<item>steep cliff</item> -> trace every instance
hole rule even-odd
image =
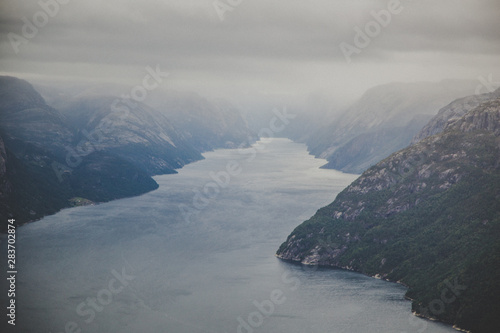
[[[124,100],[110,96],[93,96],[78,97],[60,110],[75,131],[75,143],[72,154],[85,155],[87,145],[89,150],[108,152],[128,161],[151,175],[175,173],[175,169],[182,167],[186,164],[203,158],[199,152],[184,138],[164,115],[142,103],[136,101]]]
[[[356,102],[343,113],[321,128],[308,138],[306,142],[313,155],[329,160],[325,167],[352,173],[361,173],[390,154],[409,145],[414,135],[435,115],[438,110],[457,98],[468,95],[473,91],[476,84],[468,81],[445,80],[440,82],[393,83],[379,86],[370,89]]]
[[[455,121],[459,119],[471,110],[478,106],[482,103],[499,98],[500,98],[500,88],[495,91],[490,93],[468,96],[456,100],[439,110],[437,114],[414,136],[412,143],[415,143],[429,136],[442,132],[446,127],[451,125]]]
[[[409,286],[407,296],[413,300],[413,310],[422,315],[435,318],[477,332],[492,332],[500,326],[500,301],[491,295],[499,295],[500,261],[500,153],[500,98],[479,105],[449,126],[442,133],[423,139],[418,143],[393,154],[365,172],[338,196],[333,203],[319,210],[313,217],[296,228],[278,250],[277,257],[307,264],[322,265],[346,268],[393,281],[399,281]]]

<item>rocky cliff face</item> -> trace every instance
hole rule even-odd
[[[438,114],[431,119],[413,138],[412,143],[415,143],[429,136],[442,132],[446,127],[451,125],[455,121],[459,119],[471,110],[475,108],[484,102],[500,98],[500,89],[498,89],[494,92],[464,97],[456,100],[439,110]]]
[[[410,287],[407,296],[414,300],[413,310],[423,315],[436,318],[478,332],[489,332],[500,325],[497,315],[500,305],[499,300],[492,300],[490,295],[500,292],[497,281],[500,276],[499,260],[500,256],[500,144],[500,98],[482,104],[447,126],[442,133],[428,137],[416,144],[393,154],[369,169],[338,196],[333,203],[319,210],[312,218],[296,228],[277,252],[278,257],[308,264],[333,266],[350,269],[394,281],[401,281]],[[441,300],[444,286],[450,281],[459,281],[464,288],[455,301],[443,304],[443,311],[429,311],[437,300]]]
[[[461,118],[445,127],[445,130],[449,128],[451,130],[456,129],[462,132],[468,133],[470,132],[485,131],[496,136],[500,136],[500,113],[498,112],[500,104],[500,99],[496,99],[482,104],[479,108],[477,108],[466,114]]]
[[[106,114],[106,108],[102,108],[103,101],[85,104],[88,108],[82,108],[78,114],[72,114],[67,118],[57,110],[47,105],[42,97],[28,82],[12,77],[0,77],[0,217],[3,232],[8,218],[15,218],[17,223],[24,223],[35,220],[64,208],[83,202],[100,202],[144,193],[155,189],[159,186],[149,175],[158,170],[172,173],[172,169],[201,156],[198,152],[174,135],[168,136],[152,125],[155,119],[146,117],[144,113],[136,112],[135,117],[109,118],[107,132],[94,130],[98,124],[104,124],[100,121]],[[144,128],[150,126],[152,130],[148,132]],[[161,167],[147,169],[152,165]]]
[[[379,86],[369,90],[353,105],[344,113],[340,117],[336,117],[330,124],[320,129],[306,141],[312,154],[329,160],[325,167],[353,173],[360,173],[389,154],[405,147],[411,142],[412,138],[436,113],[439,109],[457,98],[468,94],[475,89],[472,82],[452,81],[448,80],[437,83],[395,83]]]
[[[74,154],[78,154],[78,150],[82,150],[81,155],[86,155],[83,148],[79,149],[83,145],[89,146],[88,149],[112,153],[134,164],[151,175],[170,173],[190,162],[202,159],[201,154],[187,142],[185,138],[178,132],[164,115],[142,103],[135,101],[123,100],[109,96],[87,96],[80,97],[63,108],[62,112],[77,134],[75,140]]]

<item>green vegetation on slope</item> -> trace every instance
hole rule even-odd
[[[84,202],[103,202],[119,198],[142,194],[158,188],[158,184],[144,171],[138,168],[131,163],[115,156],[100,152],[96,152],[87,156],[80,165],[71,171],[64,174],[61,182],[54,171],[52,163],[58,160],[49,153],[26,143],[24,153],[31,158],[20,159],[7,149],[6,154],[6,174],[1,177],[2,182],[6,181],[7,185],[0,201],[1,232],[5,231],[7,218],[15,218],[17,223],[23,223],[35,220],[47,215],[53,214],[64,208],[80,204]],[[77,196],[81,200],[73,200]]]
[[[500,286],[498,282],[500,274],[500,160],[498,131],[500,115],[500,100],[478,108],[471,116],[447,131],[392,155],[367,171],[339,195],[333,203],[319,210],[312,218],[296,228],[278,250],[278,257],[305,263],[341,267],[409,285],[407,296],[413,300],[413,309],[419,314],[441,320],[475,332],[492,332],[500,326]]]

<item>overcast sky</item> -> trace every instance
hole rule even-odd
[[[203,94],[227,96],[253,92],[294,96],[319,91],[344,99],[357,97],[370,87],[387,82],[436,81],[447,78],[474,79],[491,75],[495,81],[500,81],[500,0],[423,0],[402,0],[399,7],[389,1],[321,0],[220,0],[218,4],[226,4],[232,10],[224,12],[224,21],[214,6],[214,0],[78,0],[60,0],[59,8],[48,6],[49,15],[44,14],[38,0],[0,0],[1,72],[27,79],[45,77],[74,80],[113,81],[132,85],[140,83],[146,73],[145,67],[158,65],[171,76],[162,84],[167,88],[199,91]],[[355,27],[372,29],[369,45],[355,46]],[[393,11],[387,24],[377,24],[371,12]],[[358,47],[349,64],[341,49],[340,44]],[[27,20],[40,26],[35,33],[25,25]],[[57,0],[40,0],[52,4]]]

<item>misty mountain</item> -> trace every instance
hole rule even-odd
[[[113,199],[145,193],[158,187],[151,175],[172,173],[186,164],[202,159],[201,152],[218,148],[232,148],[246,146],[257,138],[234,106],[222,100],[210,101],[198,95],[189,93],[171,93],[160,98],[161,110],[156,109],[134,100],[120,98],[98,92],[120,91],[119,87],[93,87],[83,84],[69,85],[64,88],[42,84],[40,89],[55,108],[47,104],[45,99],[26,81],[11,77],[0,77],[0,195],[3,221],[12,216],[21,221],[31,221],[69,206],[108,201]]]
[[[136,105],[142,110],[147,109],[144,113],[151,114],[162,126],[174,127],[178,134],[192,146],[200,152],[209,151],[220,148],[234,148],[242,144],[246,145],[256,140],[256,135],[249,127],[247,120],[243,118],[240,108],[223,99],[212,99],[206,98],[194,92],[166,90],[159,88],[148,92],[147,98],[142,103],[134,101],[128,103]],[[37,80],[36,87],[49,104],[59,110],[66,110],[71,107],[70,103],[80,100],[88,100],[92,98],[102,98],[106,96],[123,96],[125,92],[130,91],[130,87],[126,84],[67,82]],[[122,102],[118,108],[124,108],[124,103]]]
[[[361,172],[391,153],[407,146],[411,141],[413,137],[436,113],[439,109],[459,97],[470,94],[475,88],[475,82],[446,80],[436,83],[393,83],[375,87],[369,90],[355,103],[329,124],[322,127],[306,141],[311,153],[318,157],[327,158],[328,164],[324,167],[355,173]]]
[[[151,175],[170,173],[176,173],[175,169],[180,168],[188,163],[202,159],[200,153],[192,146],[185,139],[174,127],[168,119],[161,113],[140,102],[125,100],[110,96],[84,96],[72,101],[60,110],[76,133],[75,141],[84,146],[83,151],[90,150],[104,151],[117,156],[134,164]],[[74,153],[78,154],[76,147]]]
[[[221,99],[209,100],[195,93],[189,92],[178,92],[171,91],[159,95],[153,96],[151,103],[156,109],[167,117],[172,123],[183,135],[188,142],[200,151],[209,151],[218,148],[236,148],[240,146],[247,146],[257,138],[256,134],[250,129],[237,108],[227,101]]]
[[[499,280],[500,236],[500,152],[498,144],[500,137],[500,98],[482,104],[467,113],[437,135],[430,136],[407,148],[393,154],[369,169],[337,196],[334,202],[318,211],[313,217],[296,228],[278,250],[278,257],[307,264],[341,267],[392,281],[398,281],[410,287],[406,295],[413,301],[413,310],[423,316],[435,318],[475,332],[494,332],[499,326],[500,301],[494,295],[500,294]]]
[[[48,106],[38,92],[26,81],[11,77],[0,77],[0,153],[1,157],[0,170],[0,216],[3,229],[8,218],[15,218],[18,223],[28,222],[56,212],[62,208],[86,203],[107,201],[113,199],[140,194],[158,188],[156,182],[143,170],[131,163],[114,155],[100,151],[87,151],[86,155],[81,154],[80,160],[72,160],[68,152],[78,145],[77,136],[64,116],[52,107]]]
[[[309,141],[311,137],[316,134],[317,130],[332,122],[343,113],[344,109],[336,104],[336,103],[327,96],[317,93],[308,96],[305,102],[292,108],[292,113],[297,115],[296,116],[285,129],[282,135],[283,135],[297,142],[305,143]]]
[[[8,145],[20,146],[15,150],[22,155],[22,146],[26,144],[30,144],[62,157],[66,154],[65,146],[69,146],[73,138],[73,132],[67,127],[66,120],[58,111],[46,104],[44,99],[40,95],[28,82],[12,77],[2,76],[0,80],[0,129],[5,136],[4,139]]]

